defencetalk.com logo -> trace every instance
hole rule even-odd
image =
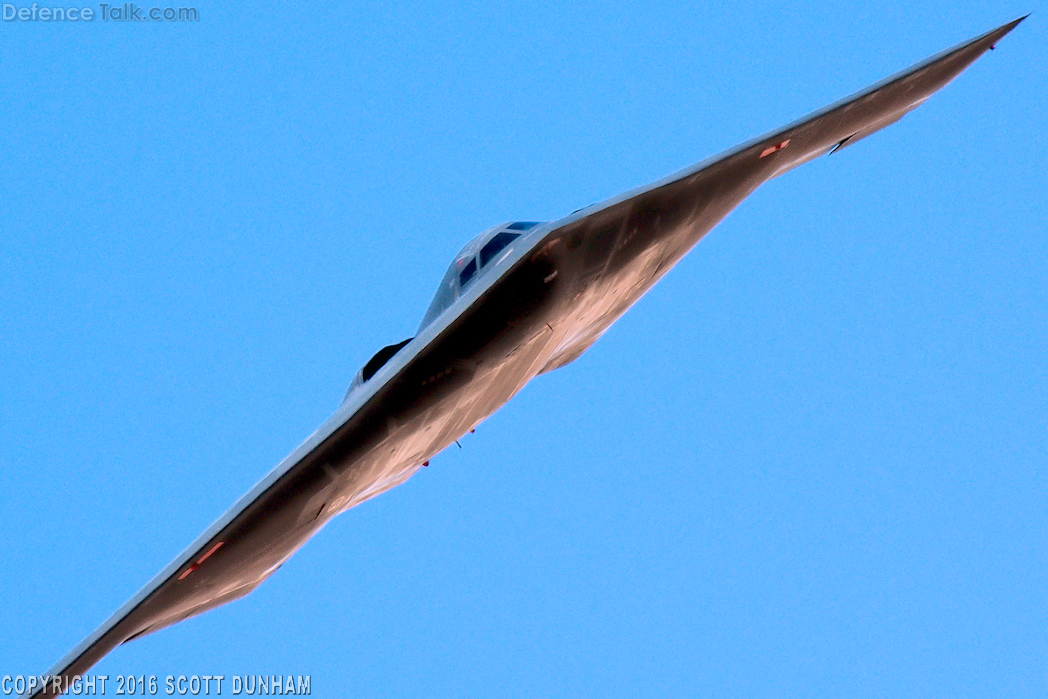
[[[0,14],[4,22],[92,22],[97,20],[119,22],[199,22],[199,10],[194,7],[154,7],[146,9],[134,3],[126,3],[119,5],[100,3],[96,6],[66,7],[42,6],[35,2],[28,6],[17,6],[11,3],[3,3],[0,7]]]

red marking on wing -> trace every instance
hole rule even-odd
[[[220,548],[224,545],[224,541],[219,541],[203,556],[199,560],[198,558],[197,565],[201,564],[208,558],[212,555]]]
[[[772,154],[780,151],[787,147],[790,143],[790,139],[787,139],[782,142],[766,149],[760,154],[760,158],[764,158]]]
[[[224,545],[224,541],[218,542],[201,557],[181,574],[178,578],[178,580],[183,580],[200,567],[202,563],[215,553],[220,548]]]

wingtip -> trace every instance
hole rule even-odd
[[[1029,13],[971,40],[965,47],[978,47],[982,51],[995,49],[998,42],[1015,28],[1019,24],[1029,17]]]
[[[1029,17],[1033,13],[1028,13],[1020,17],[1005,25],[1001,28],[1010,31]]]
[[[1018,25],[1030,16],[1031,12],[1027,14],[1001,26],[998,28],[990,32],[988,36],[994,36],[995,41],[1002,38],[1013,30]]]

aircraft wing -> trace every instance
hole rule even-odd
[[[580,211],[555,224],[535,247],[579,233],[580,244],[592,249],[593,278],[614,276],[618,260],[637,259],[637,246],[658,247],[641,283],[632,283],[627,294],[606,310],[607,321],[590,326],[591,336],[581,336],[547,364],[546,371],[571,361],[704,235],[761,184],[809,160],[851,144],[896,121],[944,87],[1020,22],[1021,18],[945,52],[805,118],[660,181]],[[51,683],[30,693],[35,697],[65,692],[68,678],[82,674],[118,645],[243,596],[255,588],[327,521],[331,494],[325,492],[334,480],[322,475],[349,452],[346,443],[351,430],[365,431],[383,423],[388,386],[425,346],[409,348],[333,416],[134,597],[55,666],[45,677],[63,677],[57,692]],[[351,502],[334,500],[333,510],[343,509],[401,482],[403,478],[370,481]]]
[[[560,368],[580,355],[710,230],[762,184],[814,158],[840,150],[896,122],[950,82],[1021,22],[1024,16],[937,55],[793,123],[727,151],[663,179],[579,211],[557,223],[544,242],[548,244],[565,243],[576,252],[581,269],[576,272],[575,294],[590,296],[578,305],[588,317],[574,317],[573,334],[551,358],[544,371]]]
[[[566,225],[591,215],[602,215],[608,208],[625,204],[634,204],[656,192],[686,198],[687,192],[702,191],[700,204],[715,196],[724,196],[737,203],[761,184],[808,161],[851,145],[899,120],[953,80],[1027,17],[1025,16],[947,50],[788,125],[747,142],[656,182],[625,193],[609,200],[583,209],[559,223]]]
[[[46,681],[25,696],[56,696],[69,690],[72,678],[82,675],[118,645],[244,596],[256,587],[309,538],[302,537],[288,550],[280,552],[257,550],[260,559],[276,561],[247,577],[237,571],[226,571],[227,584],[223,585],[222,576],[209,575],[208,585],[213,591],[203,596],[194,593],[194,577],[206,561],[218,562],[223,549],[236,536],[233,532],[264,516],[294,483],[294,474],[321,453],[349,417],[344,406],[276,468],[245,495],[225,514],[121,608],[39,679]]]

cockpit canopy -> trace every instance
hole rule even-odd
[[[514,222],[494,227],[484,232],[468,243],[454,259],[442,281],[433,300],[420,325],[419,332],[427,326],[456,301],[477,277],[502,259],[509,251],[513,242],[525,232],[539,226],[540,222]]]
[[[524,233],[542,224],[538,222],[515,222],[494,227],[484,232],[464,247],[451,264],[419,328],[419,333],[448,308],[487,270],[493,267],[511,251],[512,244]],[[413,338],[383,348],[358,372],[347,392],[344,401],[349,399],[353,392],[369,380],[376,373]]]

